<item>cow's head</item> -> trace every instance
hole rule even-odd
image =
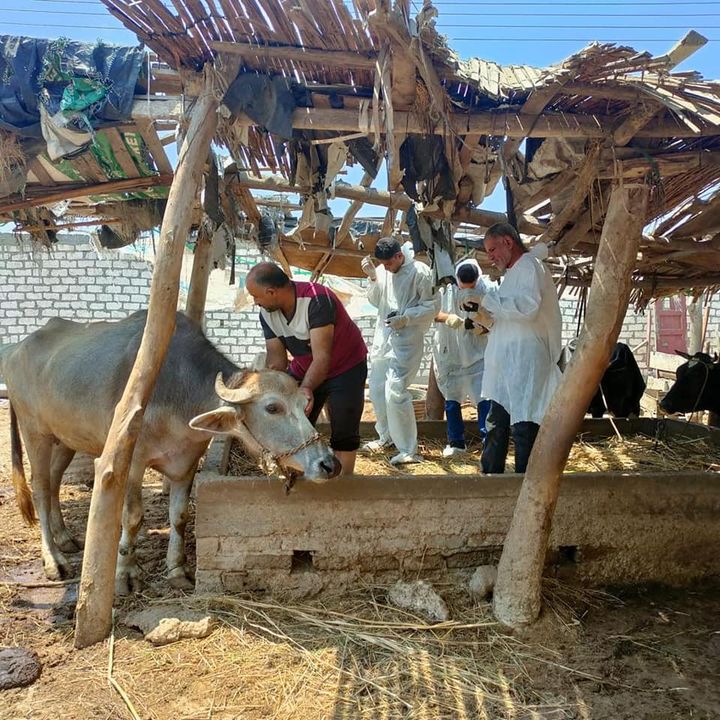
[[[699,410],[711,410],[715,412],[720,400],[717,396],[720,385],[720,367],[717,354],[712,357],[706,353],[698,352],[692,355],[679,351],[675,352],[688,360],[676,369],[676,381],[659,405],[663,411],[670,414],[677,413],[687,413]]]
[[[263,370],[235,375],[226,386],[220,373],[215,382],[215,391],[224,404],[216,409],[193,418],[189,424],[192,428],[218,435],[231,435],[240,439],[251,454],[257,456],[267,452],[282,468],[301,473],[309,480],[322,483],[340,473],[340,463],[325,443],[321,441],[304,412],[307,400],[295,381],[287,373],[271,370]]]

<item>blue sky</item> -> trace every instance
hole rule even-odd
[[[506,0],[502,2],[486,2],[482,0],[435,0],[434,5],[439,9],[438,29],[447,35],[451,45],[461,57],[479,57],[505,64],[526,64],[544,66],[561,61],[593,40],[623,43],[656,54],[664,53],[691,28],[706,36],[711,41],[682,65],[677,70],[697,70],[709,79],[720,78],[720,1],[689,2],[684,0],[582,2],[559,1],[549,2]],[[91,42],[101,38],[106,42],[121,44],[136,44],[136,38],[115,19],[98,0],[0,0],[0,33],[52,38],[62,36]],[[503,209],[504,199],[497,193],[483,204],[490,209]],[[361,176],[361,171],[351,170],[344,180],[355,182]],[[339,202],[332,207],[336,214],[343,211]],[[422,6],[422,0],[412,0],[415,10]]]

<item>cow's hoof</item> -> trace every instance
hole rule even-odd
[[[51,557],[47,557],[43,558],[43,566],[46,577],[52,581],[59,581],[65,579],[72,578],[74,574],[71,564],[61,553],[57,552]]]
[[[84,546],[83,542],[75,538],[68,533],[59,539],[56,539],[56,543],[62,552],[65,553],[71,554],[80,552]]]
[[[124,571],[117,574],[115,580],[115,595],[119,597],[124,597],[133,594],[139,593],[143,589],[143,584],[140,578],[138,568],[124,570]]]
[[[190,591],[194,590],[194,582],[186,572],[184,568],[176,568],[168,573],[168,582],[172,588],[181,590]]]

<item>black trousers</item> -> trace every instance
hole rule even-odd
[[[491,405],[486,422],[487,433],[481,458],[482,472],[487,473],[504,473],[511,431],[515,447],[515,472],[524,473],[527,467],[528,460],[539,429],[539,425],[531,422],[521,422],[510,425],[510,417],[504,407],[495,401],[491,401]]]
[[[364,390],[367,373],[367,364],[364,359],[362,362],[341,374],[325,381],[314,391],[314,402],[309,418],[314,425],[323,407],[327,401],[331,428],[330,446],[333,450],[344,451],[356,451],[360,444],[360,434],[359,427],[364,405]]]

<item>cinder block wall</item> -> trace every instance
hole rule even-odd
[[[196,488],[197,592],[267,591],[305,595],[360,582],[385,584],[401,578],[447,581],[482,564],[497,562],[510,521],[522,478],[514,474],[502,477],[456,476],[358,477],[337,479],[322,485],[302,484],[286,497],[278,480],[227,477],[204,471],[198,476]],[[720,487],[712,474],[638,475],[592,473],[565,475],[551,533],[549,559],[566,577],[597,584],[655,581],[677,583],[720,574],[720,558],[716,551],[720,537],[720,525],[716,521]]]
[[[64,235],[50,253],[43,250],[33,253],[30,242],[19,243],[11,233],[0,234],[0,343],[17,342],[55,316],[84,321],[118,319],[147,306],[152,270],[150,264],[127,253],[104,251],[99,253],[91,246],[87,235]],[[228,356],[241,365],[250,363],[264,345],[255,309],[249,308],[240,312],[229,310],[211,310],[206,315],[206,330],[208,335]],[[628,312],[619,338],[633,347],[640,344],[646,337],[646,316],[634,314],[631,308]],[[563,338],[565,342],[574,337],[576,329],[576,299],[568,296],[561,301],[563,320]],[[720,296],[712,302],[709,329],[711,337],[716,337],[720,326]],[[259,255],[255,247],[246,247],[240,251],[243,269],[257,262]],[[365,317],[357,320],[367,343],[371,343],[375,318]],[[422,380],[427,376],[432,338],[432,330],[427,334],[425,358],[420,375]]]

